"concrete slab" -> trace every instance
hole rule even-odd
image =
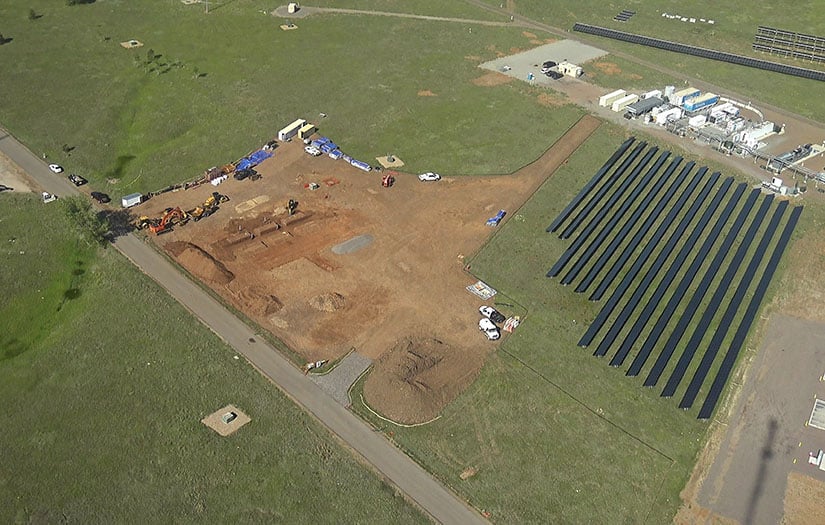
[[[549,60],[559,63],[565,60],[577,65],[581,65],[604,55],[608,52],[589,45],[571,40],[562,40],[557,42],[540,46],[520,53],[503,57],[481,64],[481,68],[499,72],[509,76],[523,80],[527,80],[528,74],[532,73],[535,77],[533,83],[551,85],[557,81],[549,79],[540,72],[541,64]]]
[[[333,247],[331,251],[336,254],[340,255],[353,253],[369,245],[373,242],[373,237],[368,234],[364,234],[352,238]]]

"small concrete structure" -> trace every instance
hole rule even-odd
[[[202,423],[224,437],[228,436],[235,432],[243,426],[251,421],[251,418],[233,405],[228,405],[207,416],[201,420]]]
[[[288,4],[287,8],[287,12],[290,14],[294,14],[298,12],[300,8],[299,4],[296,2],[292,2]]]

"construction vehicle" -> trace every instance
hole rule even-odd
[[[189,215],[178,207],[176,207],[166,212],[160,220],[160,221],[155,224],[149,224],[149,230],[158,235],[172,230],[174,224],[184,225],[189,219]]]
[[[154,218],[149,217],[144,215],[139,217],[139,219],[135,221],[135,227],[138,229],[145,229],[151,225],[156,224],[160,221]]]
[[[218,192],[213,192],[211,196],[205,201],[202,207],[207,208],[213,207],[221,203],[229,201],[229,197]]]
[[[196,222],[203,218],[205,218],[216,212],[219,208],[219,203],[227,202],[229,201],[229,197],[218,192],[213,192],[211,196],[206,199],[203,204],[186,213]]]
[[[298,202],[292,199],[289,199],[287,207],[288,215],[293,215],[298,206]]]
[[[383,187],[387,188],[392,187],[395,181],[395,177],[390,173],[387,173],[383,175],[382,180],[382,187]]]

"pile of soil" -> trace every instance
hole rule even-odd
[[[174,256],[180,264],[190,272],[205,282],[225,285],[234,280],[235,276],[224,264],[198,245],[188,242],[177,241],[166,244],[165,248],[167,252]]]
[[[344,296],[338,293],[333,292],[320,295],[313,297],[309,302],[310,306],[319,311],[326,312],[334,312],[346,307],[346,300]]]
[[[426,422],[434,418],[473,381],[483,365],[483,359],[471,358],[459,349],[450,346],[435,338],[415,338],[409,337],[402,340],[376,362],[365,383],[364,390],[365,399],[371,407],[387,417],[397,422],[409,424]]]

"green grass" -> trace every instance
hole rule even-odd
[[[7,408],[0,434],[3,461],[0,467],[0,522],[167,522],[396,523],[422,523],[426,520],[336,443],[324,428],[307,416],[243,360],[234,360],[234,353],[114,250],[93,251],[76,241],[57,205],[45,206],[35,197],[3,194],[0,233],[4,270],[0,276],[0,331],[4,352],[0,357],[0,394]],[[250,415],[253,421],[229,438],[222,438],[202,425],[199,419],[231,402]],[[67,300],[63,291],[76,290]]]
[[[587,82],[611,89],[642,90],[662,89],[664,85],[674,85],[679,83],[676,78],[664,74],[654,69],[637,64],[618,56],[608,55],[597,60],[586,63],[583,67]]]
[[[542,108],[530,87],[521,83],[495,87],[475,86],[471,81],[484,73],[476,67],[481,61],[494,58],[498,50],[531,46],[519,28],[474,27],[471,34],[463,24],[360,15],[320,15],[302,19],[298,31],[279,31],[279,19],[259,13],[247,3],[227,4],[206,16],[201,9],[159,0],[131,3],[102,2],[71,7],[42,0],[31,5],[43,18],[32,22],[26,18],[29,2],[14,1],[0,6],[4,35],[15,40],[1,47],[0,73],[6,80],[0,106],[0,121],[34,150],[81,173],[113,195],[159,189],[171,183],[193,179],[209,166],[235,160],[275,136],[279,128],[300,116],[311,119],[355,157],[368,161],[390,151],[404,159],[410,171],[430,170],[458,174],[509,173],[539,156],[547,141],[523,141],[524,136],[554,136],[581,115],[580,108]],[[135,37],[146,45],[129,51],[117,43]],[[149,49],[160,55],[161,67],[144,65]],[[419,96],[417,92],[428,90],[438,96]],[[63,145],[76,148],[68,155],[62,152]],[[321,111],[329,116],[318,121]]]

